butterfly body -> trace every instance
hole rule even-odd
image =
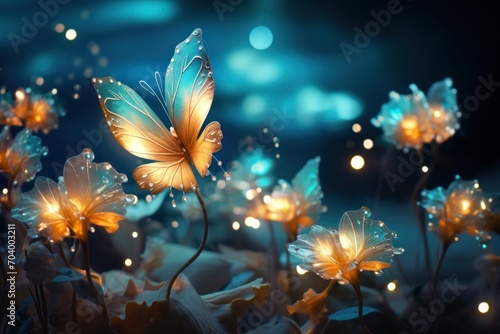
[[[100,104],[112,133],[121,146],[138,157],[155,161],[138,167],[133,171],[133,176],[140,188],[150,190],[154,195],[169,187],[185,192],[194,191],[198,186],[192,169],[192,165],[202,177],[206,176],[212,160],[212,154],[220,150],[222,146],[221,141],[223,135],[218,122],[210,122],[200,134],[201,129],[210,109],[214,93],[214,81],[208,57],[202,45],[201,30],[197,28],[186,40],[178,44],[165,74],[165,92],[160,94],[166,107],[172,126],[168,129],[146,103],[133,89],[110,77],[92,79],[93,83],[99,98]]]

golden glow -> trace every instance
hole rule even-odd
[[[15,93],[15,95],[16,99],[21,100],[23,100],[25,97],[26,96],[24,91],[22,90],[17,90]]]
[[[397,287],[395,282],[391,282],[387,284],[387,289],[391,292],[395,291]]]
[[[240,223],[236,221],[235,220],[232,224],[233,231],[234,229],[235,231],[240,229]]]
[[[57,94],[57,89],[55,88],[54,87],[51,91],[52,94],[55,95]]]
[[[8,192],[8,189],[6,188],[5,187],[2,191],[2,192],[5,196]]]
[[[127,258],[127,260],[126,258],[124,262],[125,266],[126,266],[128,267],[132,265],[132,260],[129,258]]]
[[[61,33],[63,32],[65,28],[64,24],[60,23],[55,26],[55,30],[57,33]]]
[[[435,118],[440,118],[442,114],[440,110],[434,110],[433,114]]]
[[[416,115],[412,115],[408,114],[403,117],[400,123],[400,144],[404,145],[408,143],[413,144],[419,143],[421,138],[421,132],[420,132],[418,120]]]
[[[488,312],[489,310],[489,304],[486,302],[482,302],[478,305],[478,309],[480,313],[484,313],[483,314]]]
[[[138,232],[134,231],[133,233],[132,231],[132,238],[137,238],[138,236]]]
[[[466,200],[463,200],[461,203],[461,210],[463,214],[465,214],[469,213],[471,204],[470,201]]]
[[[365,139],[363,142],[363,147],[368,150],[372,148],[373,148],[374,144],[372,140],[370,139]]]
[[[253,217],[249,216],[245,218],[245,225],[252,228],[257,229],[260,227],[260,221]]]
[[[428,167],[426,166],[422,166],[422,172],[427,173],[428,171]]]
[[[70,41],[74,40],[77,36],[77,34],[76,30],[72,29],[68,29],[65,34],[66,39],[70,40]]]
[[[365,163],[364,158],[359,155],[356,155],[352,157],[350,163],[352,168],[356,170],[361,170],[359,169],[363,168]]]
[[[254,199],[256,195],[256,191],[252,189],[248,190],[245,194],[245,196],[247,200],[252,200]]]
[[[486,203],[483,201],[481,201],[480,204],[482,210],[486,210],[487,208]]]
[[[354,133],[358,133],[361,132],[362,128],[360,124],[357,123],[353,124],[352,129],[352,130]]]

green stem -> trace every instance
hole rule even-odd
[[[198,187],[194,191],[200,204],[202,210],[204,221],[204,231],[203,235],[202,240],[197,250],[191,258],[185,263],[183,265],[173,276],[170,281],[167,288],[167,294],[166,296],[167,306],[169,305],[171,292],[174,283],[178,276],[191,264],[197,259],[202,252],[206,244],[208,236],[208,217],[206,207],[201,194]]]
[[[106,327],[107,332],[111,332],[109,325],[109,319],[106,305],[103,296],[101,296],[95,287],[91,276],[89,254],[88,241],[87,237],[89,236],[86,232],[84,236],[80,241],[82,248],[85,268],[87,280],[90,288],[95,297],[98,302],[102,307],[102,317]]]

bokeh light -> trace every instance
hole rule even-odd
[[[265,26],[257,26],[250,32],[249,39],[251,45],[256,49],[260,50],[264,50],[270,47],[274,39],[273,34],[269,28]]]
[[[75,39],[76,39],[77,35],[77,33],[75,29],[68,29],[65,34],[66,39],[70,40],[71,41]]]
[[[363,168],[365,164],[365,161],[363,157],[359,155],[356,155],[352,157],[350,163],[352,168],[356,170],[359,170]]]

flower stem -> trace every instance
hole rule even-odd
[[[47,306],[43,284],[36,284],[35,287],[37,291],[41,298],[40,302],[41,306],[41,315],[42,319],[41,319],[43,331],[48,334],[49,333],[48,326],[49,323],[48,318]]]
[[[360,288],[359,282],[356,278],[356,281],[351,283],[355,291],[357,297],[358,305],[358,316],[359,322],[363,330],[366,334],[373,334],[368,328],[364,322],[363,315],[363,301],[362,294]]]
[[[432,282],[430,299],[436,298],[435,297],[435,295],[437,291],[437,284],[438,280],[439,272],[441,266],[446,253],[451,243],[451,242],[447,241],[443,241],[442,249],[441,250],[434,272]]]
[[[202,210],[204,221],[204,231],[203,235],[202,240],[197,250],[191,258],[185,263],[183,265],[173,276],[170,281],[167,288],[167,294],[166,296],[167,306],[169,305],[171,292],[174,283],[178,276],[191,264],[197,259],[202,252],[206,244],[208,236],[208,217],[206,207],[198,187],[194,191],[200,204]]]
[[[109,319],[106,305],[103,296],[101,296],[95,287],[91,276],[88,243],[87,236],[85,236],[80,242],[82,248],[85,268],[87,280],[90,288],[95,297],[98,302],[102,307],[102,317],[106,327],[107,332],[111,332],[109,325]]]

